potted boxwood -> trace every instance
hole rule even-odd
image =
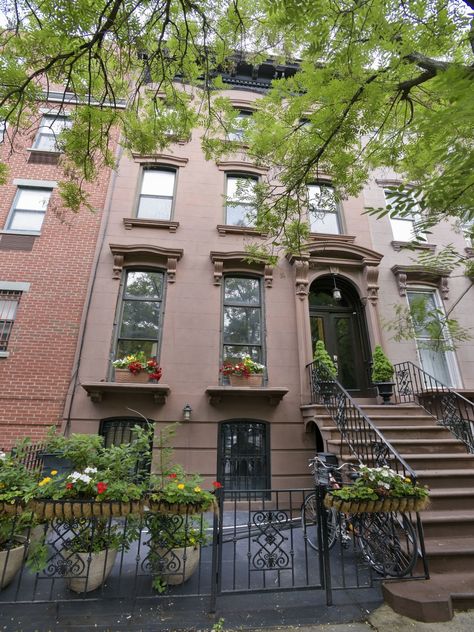
[[[378,390],[378,394],[383,398],[383,404],[388,405],[393,394],[393,390],[394,384],[393,380],[394,368],[383,351],[380,345],[376,345],[373,353],[372,376],[372,381]]]
[[[337,376],[337,367],[329,355],[322,340],[318,340],[316,343],[313,359],[313,374],[315,378],[316,385],[324,401],[328,400],[333,391],[334,383]]]

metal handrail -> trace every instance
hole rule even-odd
[[[410,361],[394,365],[398,400],[402,403],[414,402],[420,405],[430,414],[437,419],[438,424],[448,429],[456,438],[464,443],[468,452],[474,453],[474,404],[466,398]]]
[[[362,410],[337,379],[328,374],[322,366],[317,367],[315,361],[306,366],[308,371],[311,387],[312,403],[321,403],[328,411],[341,434],[342,441],[346,444],[352,454],[361,465],[380,466],[387,465],[397,472],[409,477],[416,483],[416,473],[378,429]],[[341,442],[341,457],[343,447]]]

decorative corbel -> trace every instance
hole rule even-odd
[[[365,269],[366,275],[367,293],[367,297],[371,304],[376,305],[378,301],[378,292],[379,288],[378,281],[379,272],[378,267],[372,266],[367,266]]]
[[[223,260],[216,260],[218,259],[214,260],[214,285],[219,286],[220,286],[222,282],[223,272]]]
[[[308,272],[309,272],[309,260],[295,260],[295,278],[296,294],[302,301],[307,297],[309,288]]]
[[[268,288],[272,288],[273,282],[273,266],[272,266],[268,264],[266,266],[265,264],[264,275],[264,279],[265,287]]]
[[[440,280],[440,292],[443,300],[447,300],[449,297],[449,288],[448,277],[444,276],[442,276]]]
[[[114,261],[113,270],[113,277],[111,278],[119,280],[120,279],[124,263],[124,256],[119,254],[114,254],[113,257]]]
[[[176,273],[177,263],[178,259],[175,257],[168,257],[167,260],[167,277],[168,283],[174,283],[176,279]]]
[[[406,297],[407,293],[407,275],[405,272],[399,271],[396,275],[399,292],[400,297]]]

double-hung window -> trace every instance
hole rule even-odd
[[[252,112],[243,110],[240,110],[233,122],[231,130],[227,134],[228,140],[238,142],[242,142],[244,137],[245,131],[251,116],[252,116]]]
[[[0,143],[2,143],[3,142],[6,129],[6,126],[5,121],[1,120],[0,121]]]
[[[144,170],[142,180],[137,211],[137,217],[144,219],[165,220],[170,220],[172,215],[175,186],[176,172],[171,169],[160,169],[150,168]]]
[[[142,351],[147,358],[158,358],[162,327],[162,311],[164,295],[164,273],[160,271],[130,270],[126,272],[120,312],[116,350],[115,357],[120,358]]]
[[[36,233],[40,232],[52,190],[49,188],[21,187],[18,188],[7,223],[6,229],[8,230],[29,233],[31,232]]]
[[[21,296],[21,291],[4,290],[0,289],[0,352],[6,352],[11,332],[15,318],[18,304]]]
[[[42,119],[34,144],[34,149],[45,151],[55,152],[59,151],[58,144],[58,137],[63,130],[71,126],[71,121],[67,116],[61,115],[45,115]]]
[[[390,220],[394,241],[404,242],[408,242],[416,240],[425,240],[424,236],[417,227],[418,222],[422,219],[419,207],[415,200],[410,213],[396,214],[397,196],[389,190],[384,190],[386,201],[392,208],[390,215]]]
[[[308,199],[310,227],[311,232],[315,233],[338,234],[342,233],[338,206],[335,197],[333,188],[327,185],[319,184],[308,185]]]
[[[256,204],[255,197],[255,187],[258,181],[257,177],[246,175],[227,175],[226,180],[226,224],[245,227],[252,227],[255,223]]]
[[[262,296],[261,279],[233,276],[226,276],[224,282],[223,313],[223,361],[234,361],[239,359],[244,355],[249,355],[256,362],[264,364],[263,331]]]

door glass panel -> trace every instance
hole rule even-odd
[[[357,388],[356,361],[355,350],[350,317],[337,317],[334,319],[337,356],[338,374],[338,378],[346,389]]]
[[[347,301],[343,296],[337,300],[333,298],[332,289],[334,288],[328,288],[328,289],[317,291],[311,291],[309,294],[309,303],[311,307],[316,307],[320,306],[327,307],[350,307]]]
[[[321,340],[325,341],[324,328],[324,318],[317,316],[312,316],[310,319],[311,330],[311,334],[313,346],[313,351],[317,341]]]

